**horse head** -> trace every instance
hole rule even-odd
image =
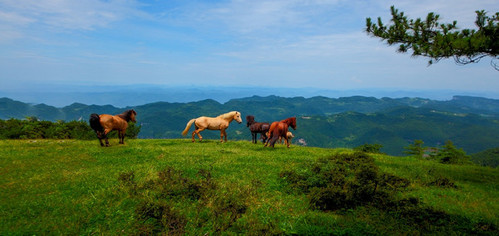
[[[291,126],[295,131],[296,129],[296,117],[291,117],[293,118],[288,118],[289,122],[288,125]]]
[[[236,111],[234,117],[233,116],[234,120],[235,120],[239,123],[242,123],[241,114],[241,113]]]
[[[129,110],[127,115],[130,121],[135,122],[136,122],[136,115],[137,113],[132,109],[133,110]]]
[[[248,127],[252,124],[255,123],[254,118],[255,117],[251,115],[247,115],[249,116],[246,116],[247,123],[247,127]]]

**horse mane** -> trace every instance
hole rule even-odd
[[[291,117],[284,120],[282,120],[279,122],[286,123],[288,125],[293,127],[293,129],[296,125],[296,117]]]
[[[223,114],[220,115],[216,118],[220,118],[225,119],[233,117],[237,112],[238,114],[238,111],[233,111]]]
[[[131,110],[127,110],[124,112],[118,115],[117,116],[123,119],[128,122],[131,120],[131,114],[133,113],[137,114],[136,113],[132,108]]]
[[[285,119],[280,121],[280,122],[287,123],[289,122],[291,124],[292,123],[296,123],[296,117],[292,117]]]
[[[246,119],[248,124],[252,124],[255,123],[254,116],[250,115],[246,116]]]

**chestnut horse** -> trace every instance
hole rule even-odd
[[[257,122],[254,120],[254,116],[250,115],[249,114],[246,118],[247,122],[247,128],[248,126],[250,130],[252,135],[252,142],[256,144],[257,142],[257,134],[260,133],[261,135],[261,139],[263,136],[263,143],[265,143],[267,139],[267,135],[266,134],[268,131],[270,127],[270,124],[265,122]]]
[[[191,120],[187,123],[186,127],[182,133],[183,136],[185,136],[194,122],[195,126],[195,130],[192,133],[192,142],[195,142],[195,135],[197,134],[200,142],[202,141],[202,137],[200,134],[200,132],[206,129],[213,130],[220,130],[221,134],[221,142],[223,142],[225,136],[225,142],[227,142],[227,134],[225,130],[228,128],[230,122],[234,121],[235,119],[238,123],[242,123],[241,113],[237,111],[233,111],[220,115],[214,118],[212,117],[208,117],[202,116]]]
[[[289,149],[289,142],[287,134],[288,130],[289,125],[290,126],[295,130],[296,130],[296,117],[293,117],[282,120],[278,122],[277,121],[272,123],[269,129],[269,138],[266,143],[265,148],[269,143],[270,141],[270,146],[273,147],[275,143],[278,139],[280,137],[284,138],[287,146]]]
[[[118,131],[119,144],[124,144],[125,133],[128,126],[128,121],[136,122],[135,117],[137,113],[133,110],[128,110],[118,115],[113,115],[103,114],[99,115],[95,113],[91,114],[89,121],[91,128],[95,131],[101,145],[104,146],[101,139],[105,139],[106,146],[110,146],[109,145],[107,134],[114,129]]]

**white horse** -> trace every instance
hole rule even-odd
[[[220,130],[221,134],[221,142],[223,142],[225,136],[225,142],[227,142],[227,135],[226,130],[231,122],[235,119],[238,123],[242,123],[241,113],[237,111],[233,111],[220,115],[216,117],[208,117],[202,116],[191,120],[187,123],[186,127],[182,133],[183,137],[187,134],[190,128],[193,123],[195,124],[195,129],[192,133],[192,142],[195,142],[195,135],[197,134],[200,142],[202,141],[202,137],[200,134],[200,132],[206,129],[211,130]]]
[[[286,135],[288,139],[288,142],[292,142],[291,141],[294,137],[295,136],[291,133],[293,132],[288,131]],[[281,143],[282,145],[283,141],[282,137],[279,137],[279,143]]]

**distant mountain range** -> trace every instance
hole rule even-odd
[[[442,90],[427,90],[379,89],[360,89],[338,90],[315,88],[281,88],[261,86],[193,86],[173,86],[141,84],[113,86],[97,85],[69,85],[47,84],[23,84],[20,88],[0,88],[0,97],[8,97],[20,101],[37,104],[42,103],[58,107],[68,106],[75,102],[86,104],[109,105],[120,107],[141,105],[159,101],[176,102],[188,102],[212,99],[223,104],[233,99],[249,97],[254,95],[266,97],[272,95],[284,97],[303,97],[308,98],[322,96],[334,98],[356,96],[363,96],[380,98],[387,97],[395,98],[408,97],[417,97],[443,101],[449,100],[455,95],[477,96],[495,99],[499,99],[497,92],[479,91],[481,92]]]
[[[499,146],[499,100],[478,97],[462,96],[454,96],[451,100],[441,101],[422,98],[379,98],[359,96],[332,98],[319,96],[310,98],[298,97],[289,98],[276,96],[254,96],[236,99],[232,99],[224,103],[210,99],[193,102],[180,103],[158,102],[120,108],[109,105],[101,106],[76,103],[60,108],[42,104],[29,104],[6,98],[0,98],[0,119],[16,118],[21,119],[32,115],[44,120],[87,120],[91,113],[119,114],[126,109],[134,108],[138,114],[137,119],[142,128],[138,138],[182,138],[181,133],[189,119],[201,116],[215,116],[233,110],[241,111],[244,119],[248,115],[254,115],[257,121],[270,121],[280,120],[293,116],[297,116],[297,131],[291,130],[295,135],[294,144],[299,140],[309,146],[328,147],[353,147],[367,143],[371,144],[378,143],[383,145],[382,151],[394,155],[402,155],[404,148],[417,139],[423,140],[426,146],[434,146],[443,145],[446,140],[452,140],[457,147],[463,148],[467,153],[474,153]],[[251,136],[245,124],[232,123],[228,130],[228,139],[249,140]],[[219,133],[215,131],[203,131],[203,137],[218,139]]]

